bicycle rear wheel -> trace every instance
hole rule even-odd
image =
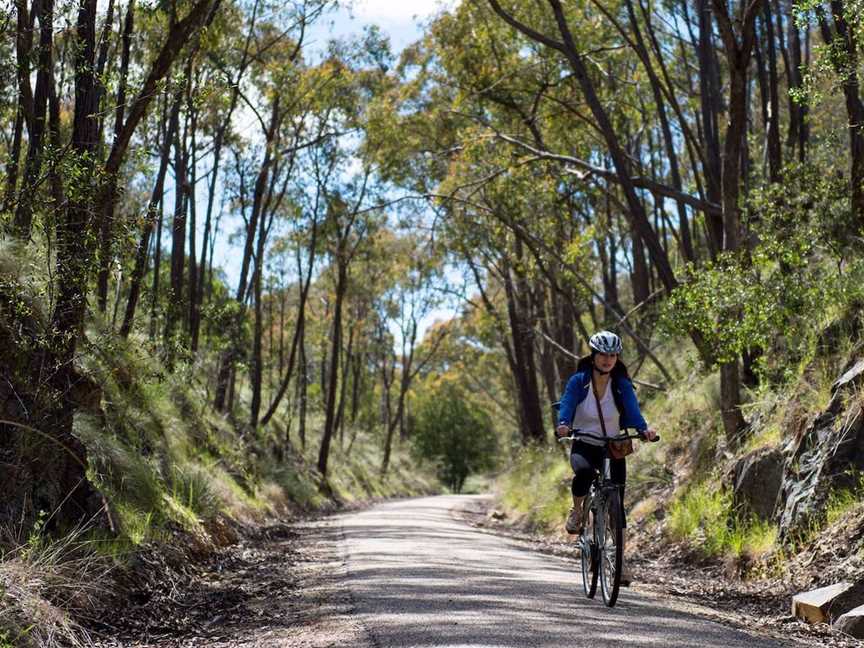
[[[602,596],[605,604],[610,607],[615,606],[620,588],[623,558],[623,518],[620,497],[617,489],[609,491],[604,499],[602,545],[600,549],[600,576]]]

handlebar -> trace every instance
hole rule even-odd
[[[613,437],[606,437],[595,434],[581,432],[579,429],[571,429],[570,436],[558,437],[558,442],[571,441],[575,441],[581,438],[589,438],[597,441],[601,441],[605,444],[614,441],[623,441],[631,439],[636,439],[644,441],[649,441],[642,432],[629,433],[625,431]],[[658,435],[650,442],[656,442],[660,440],[660,436]]]

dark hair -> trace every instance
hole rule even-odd
[[[618,359],[610,374],[615,377],[623,377],[632,382],[632,379],[626,366],[621,359],[619,354]],[[594,363],[593,361],[597,351],[593,350],[590,354],[579,359],[576,370],[578,371],[593,370]]]

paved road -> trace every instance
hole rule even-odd
[[[342,519],[349,585],[359,619],[368,631],[374,646],[399,648],[440,646],[484,648],[548,648],[669,647],[777,648],[783,644],[755,637],[683,611],[672,609],[668,604],[630,589],[623,589],[616,608],[605,608],[598,592],[596,600],[585,599],[575,562],[535,553],[508,539],[478,531],[452,517],[451,509],[465,503],[466,497],[443,496],[382,504],[364,512],[347,515]]]

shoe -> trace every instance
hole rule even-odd
[[[582,530],[581,521],[581,512],[574,507],[571,508],[565,523],[565,530],[570,534],[581,534]]]

